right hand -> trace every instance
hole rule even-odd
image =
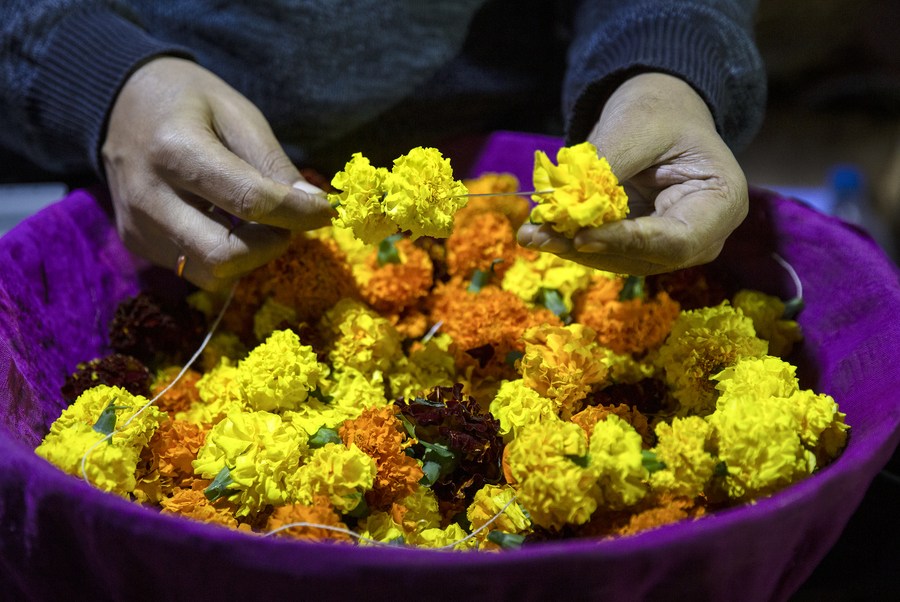
[[[102,154],[119,234],[129,249],[158,265],[174,269],[180,255],[186,256],[183,277],[206,290],[223,290],[242,275],[268,262],[286,249],[292,231],[314,229],[328,224],[333,213],[322,191],[306,182],[281,148],[264,116],[251,102],[211,72],[188,60],[163,56],[146,63],[131,75],[118,95],[111,112]]]

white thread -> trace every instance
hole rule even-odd
[[[303,521],[290,523],[263,534],[264,538],[295,527],[319,528],[345,534],[361,541],[384,547],[395,547],[396,545],[375,540],[365,537],[360,534],[348,529],[329,525],[325,525]],[[452,549],[474,537],[483,530],[487,528],[502,516],[510,505],[518,499],[515,494],[500,510],[481,526],[466,536],[458,540],[435,549],[436,550],[443,550]]]
[[[171,382],[145,404],[127,420],[87,449],[81,459],[80,470],[83,480],[90,483],[86,471],[87,460],[91,453],[101,444],[111,439],[115,434],[119,433],[130,424],[133,420],[174,386],[178,382],[197,359],[210,341],[233,297],[237,284],[235,283],[232,287],[222,307],[204,339],[197,350]]]
[[[533,191],[505,192],[470,193],[454,195],[450,198],[467,197],[481,197],[504,196],[514,196],[537,195],[552,194],[556,190],[550,189],[551,190]]]
[[[796,298],[803,300],[803,287],[799,277],[793,266],[776,252],[772,252],[772,258],[781,265],[789,274],[794,284],[796,292]]]
[[[172,381],[122,424],[87,449],[81,459],[80,469],[83,480],[90,483],[86,471],[86,462],[91,453],[101,444],[110,439],[125,428],[140,414],[172,388],[183,376],[199,357],[210,341],[231,302],[236,288],[236,283],[231,289],[223,305],[205,337],[196,351]],[[359,541],[385,547],[392,547],[396,545],[368,538],[349,529],[327,525],[301,521],[284,525],[274,530],[264,533],[263,537],[267,537],[288,529],[298,527],[317,528],[342,533],[354,538]],[[492,524],[518,499],[515,494],[500,510],[480,527],[461,539],[436,549],[441,550],[451,549],[458,545],[467,541]],[[437,322],[422,340],[425,342],[438,331],[443,322]]]

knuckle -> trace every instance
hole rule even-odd
[[[272,175],[296,171],[296,169],[288,157],[280,149],[272,148],[265,153],[257,167],[264,174]]]

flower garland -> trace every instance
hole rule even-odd
[[[701,267],[646,279],[602,272],[515,246],[514,232],[527,218],[567,234],[626,216],[627,199],[605,160],[588,143],[560,150],[556,166],[542,153],[536,154],[534,209],[517,192],[519,183],[504,173],[459,183],[437,149],[414,149],[387,171],[357,153],[332,180],[331,201],[339,213],[330,229],[296,237],[285,255],[241,280],[228,300],[197,292],[183,306],[166,306],[147,293],[123,303],[111,325],[111,355],[82,363],[62,389],[70,401],[35,453],[100,488],[172,514],[254,533],[347,544],[497,550],[553,539],[628,535],[773,494],[833,460],[846,444],[848,425],[832,397],[800,388],[793,367],[782,359],[803,337],[787,303],[759,291],[741,290],[729,296]],[[187,366],[177,367],[202,334],[203,316],[214,324]]]

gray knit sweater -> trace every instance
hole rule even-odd
[[[582,2],[538,0],[241,0],[227,2],[208,0],[145,2],[123,0],[7,0],[0,5],[0,145],[54,173],[100,171],[98,157],[109,110],[127,76],[142,63],[164,53],[191,58],[222,77],[261,108],[294,161],[329,171],[360,150],[381,164],[416,145],[437,145],[460,134],[510,128],[564,134],[571,142],[585,138],[606,98],[619,83],[636,72],[652,70],[675,74],[687,81],[708,101],[724,139],[736,149],[748,141],[761,122],[765,95],[764,71],[752,39],[753,0],[587,0]]]

